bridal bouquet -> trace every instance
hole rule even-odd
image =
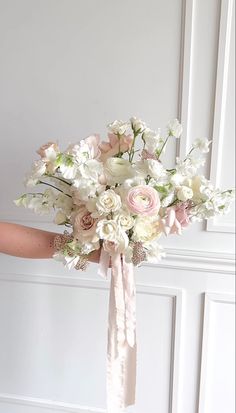
[[[38,187],[45,184],[48,188],[43,192],[24,193],[15,203],[31,209],[40,214],[49,213],[53,208],[55,212],[54,223],[70,228],[70,233],[66,230],[63,235],[56,237],[54,258],[63,262],[66,267],[85,270],[91,251],[101,249],[100,274],[106,276],[110,262],[112,268],[109,323],[108,354],[108,407],[112,413],[119,409],[134,403],[135,371],[136,367],[135,306],[135,285],[133,277],[133,267],[145,262],[158,262],[165,254],[159,242],[161,236],[172,234],[180,235],[182,230],[194,222],[228,213],[235,192],[230,189],[222,190],[213,186],[198,170],[204,165],[205,159],[204,155],[209,152],[210,141],[205,138],[196,139],[185,159],[176,158],[176,166],[169,168],[164,167],[161,158],[168,141],[181,138],[182,127],[177,118],[168,123],[165,136],[160,130],[155,131],[149,128],[142,120],[133,117],[127,122],[116,120],[108,126],[108,141],[101,141],[99,135],[95,134],[70,145],[62,152],[57,143],[50,142],[42,146],[37,152],[41,158],[34,162],[32,169],[25,181],[26,186]]]

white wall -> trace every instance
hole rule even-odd
[[[234,0],[148,0],[144,1],[72,0],[0,0],[0,186],[1,192],[0,219],[55,230],[49,218],[40,218],[14,206],[13,200],[24,191],[22,182],[39,146],[54,137],[63,147],[94,132],[105,134],[105,125],[116,118],[126,119],[133,115],[141,116],[152,128],[163,127],[173,117],[181,118],[185,133],[178,147],[170,146],[165,159],[170,166],[177,154],[184,155],[195,137],[206,136],[213,141],[212,153],[203,172],[222,188],[233,187],[234,105],[234,23]],[[234,293],[233,253],[234,249],[234,211],[226,217],[202,224],[197,224],[186,230],[183,236],[163,239],[168,257],[158,266],[144,266],[137,270],[138,375],[136,408],[126,409],[131,413],[233,413],[234,355],[233,343]],[[67,272],[57,263],[50,260],[24,260],[1,255],[0,260],[0,413],[105,412],[106,374],[105,370],[108,297],[109,284],[98,278],[96,265],[91,265],[87,273]]]

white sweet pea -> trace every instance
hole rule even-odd
[[[130,123],[128,122],[124,122],[120,120],[115,120],[115,121],[109,124],[108,123],[108,128],[110,132],[115,134],[118,135],[122,135],[126,133],[130,127]]]
[[[146,124],[142,120],[135,117],[131,117],[130,120],[132,127],[135,133],[140,132],[138,133],[142,133],[146,128]]]
[[[177,197],[179,200],[184,202],[192,198],[193,197],[193,193],[192,189],[187,186],[185,186],[183,185],[177,192]]]
[[[60,170],[62,177],[68,180],[74,180],[78,172],[78,168],[76,164],[72,163],[69,164],[65,163],[61,163],[60,166]]]
[[[76,190],[77,191],[73,191],[73,197],[74,201],[77,205],[81,203],[81,201],[86,202],[88,201],[90,197],[94,197],[105,189],[105,186],[99,184],[89,179],[81,178],[74,180],[73,185],[73,186]]]
[[[96,182],[100,181],[99,180],[99,178],[103,173],[103,163],[98,161],[94,159],[90,159],[82,164],[78,167],[80,173],[83,178],[92,180]]]
[[[122,205],[120,196],[114,191],[112,189],[108,189],[100,194],[98,198],[97,197],[96,205],[98,212],[100,215],[109,214],[112,212],[116,212],[120,209]]]
[[[176,157],[176,172],[186,177],[191,177],[196,174],[197,168],[192,162],[190,158],[185,159],[187,160],[182,160],[178,157]]]
[[[87,160],[91,159],[91,149],[89,145],[84,141],[86,140],[82,140],[78,143],[74,144],[70,144],[67,149],[66,148],[65,154],[72,156],[73,160],[77,162],[77,164],[80,164],[87,161]]]
[[[32,166],[31,170],[26,176],[24,181],[24,185],[28,187],[33,186],[34,186],[38,183],[40,179],[46,172],[46,165],[44,161],[40,159],[40,160],[34,162]]]
[[[54,220],[53,222],[58,225],[62,225],[67,221],[67,217],[65,213],[61,211],[58,211],[55,217],[54,216]]]
[[[181,138],[180,137],[183,131],[183,128],[178,119],[173,119],[175,120],[170,121],[167,126],[168,132],[170,136],[173,136],[177,138]]]
[[[146,128],[142,136],[144,141],[145,141],[145,148],[149,153],[153,154],[158,150],[159,150],[161,146],[163,146],[164,141],[162,137],[160,135],[160,129],[156,132],[148,128]]]
[[[208,140],[207,138],[197,138],[193,143],[193,147],[200,150],[203,153],[208,153],[209,151],[209,145],[211,144],[212,140]]]

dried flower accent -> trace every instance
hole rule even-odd
[[[135,266],[139,265],[142,262],[146,260],[146,252],[143,246],[142,242],[138,241],[139,242],[135,242],[133,248],[133,254],[132,261]]]
[[[69,233],[66,229],[63,234],[58,234],[54,239],[54,247],[56,251],[59,251],[63,249],[67,243],[73,240],[73,236],[69,234]]]
[[[87,268],[88,264],[88,260],[87,256],[82,255],[84,256],[80,256],[79,260],[76,265],[75,268],[76,270],[80,270],[85,271]]]

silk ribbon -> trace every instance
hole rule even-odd
[[[122,255],[117,253],[111,256],[102,248],[100,260],[99,273],[102,277],[107,278],[108,268],[111,261],[111,278],[109,304],[108,331],[107,358],[107,403],[108,413],[118,413],[128,406],[135,404],[136,374],[136,361],[137,355],[136,332],[136,290],[134,276],[133,263],[127,263]]]

